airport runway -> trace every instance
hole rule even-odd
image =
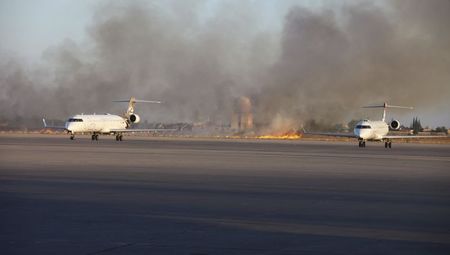
[[[450,145],[394,144],[392,150],[385,149],[383,144],[369,143],[367,148],[358,148],[356,143],[296,141],[213,140],[161,138],[125,138],[124,142],[116,142],[113,137],[103,137],[94,142],[87,138],[81,138],[71,141],[65,136],[37,135],[0,135],[0,251],[4,254],[216,254],[450,254]]]

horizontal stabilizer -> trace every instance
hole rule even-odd
[[[386,103],[385,103],[381,105],[374,105],[364,106],[361,108],[394,108],[409,109],[413,109],[413,107],[407,106],[401,106],[389,105]]]
[[[144,100],[136,99],[133,97],[129,98],[131,99],[121,100],[116,100],[112,102],[127,102],[128,104],[128,109],[126,113],[125,112],[125,116],[131,116],[134,112],[134,108],[136,103],[152,103],[159,104],[163,103],[161,101],[151,100]]]
[[[159,104],[163,103],[161,101],[151,100],[141,100],[136,99],[132,100],[132,102],[139,103],[154,103]],[[125,99],[127,100],[115,100],[112,102],[124,102],[129,103],[130,101],[130,99]]]
[[[389,108],[394,108],[409,109],[413,109],[413,107],[405,106],[399,106],[389,105],[385,102],[381,105],[376,105],[364,106],[361,108],[383,108],[383,112],[382,119],[383,123],[385,121],[386,113],[386,109]]]

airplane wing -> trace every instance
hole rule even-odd
[[[356,138],[356,136],[352,133],[333,133],[317,132],[309,132],[305,131],[302,133],[306,134],[317,135],[328,136],[341,137]]]
[[[47,125],[45,118],[41,119],[43,120],[44,128],[52,129],[57,130],[68,130],[63,126],[51,126]]]
[[[111,129],[110,132],[117,133],[124,133],[141,132],[158,132],[176,131],[179,129]]]
[[[386,135],[388,136],[384,136],[383,139],[409,139],[426,138],[446,138],[449,136],[439,135],[420,136],[412,135]]]

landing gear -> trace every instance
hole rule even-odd
[[[122,141],[122,134],[117,134],[116,137],[116,141]]]
[[[94,134],[91,136],[91,140],[93,140],[91,141],[98,140],[98,134]]]
[[[386,141],[385,144],[385,148],[392,148],[392,142],[390,141]]]
[[[74,140],[74,137],[76,137],[72,134],[71,133],[70,140]]]
[[[359,147],[366,147],[365,141],[359,141]]]

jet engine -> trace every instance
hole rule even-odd
[[[390,124],[390,128],[393,130],[399,130],[400,128],[400,123],[399,121],[394,119],[395,120],[392,120]]]
[[[129,121],[134,124],[137,123],[141,122],[140,121],[140,119],[139,115],[133,113],[133,115],[132,113],[129,117]]]

